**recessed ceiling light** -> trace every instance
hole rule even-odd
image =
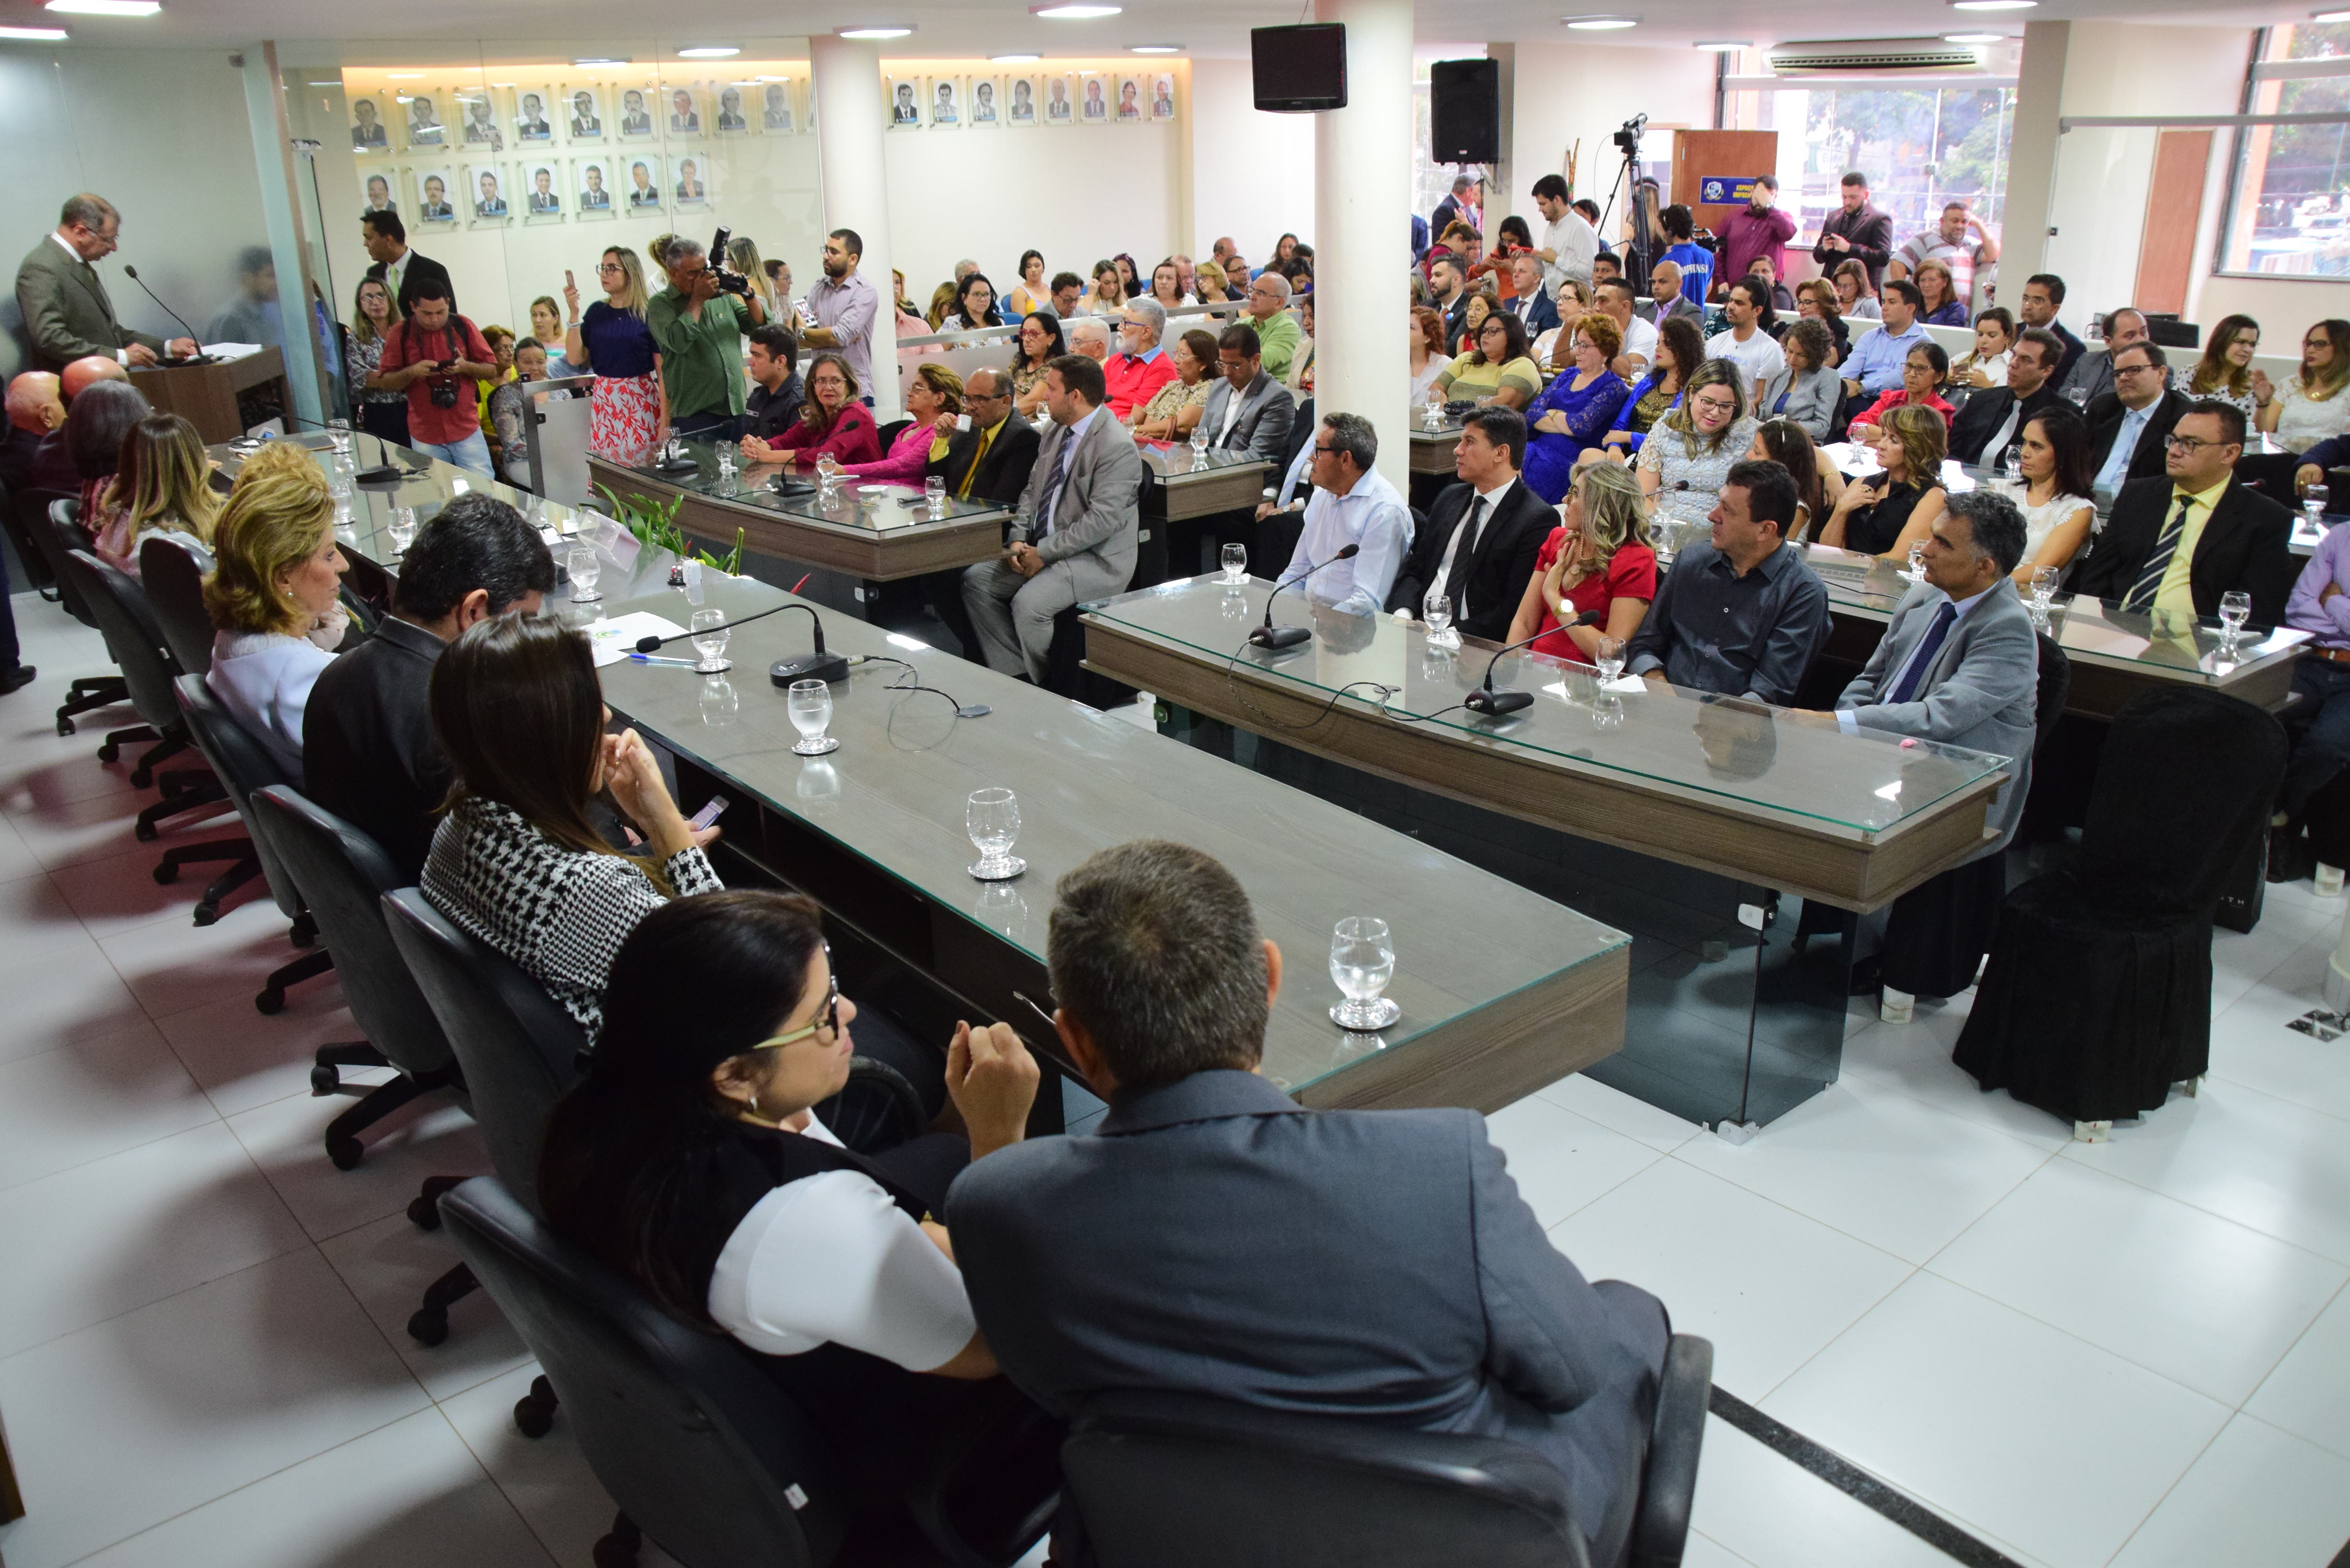
[[[740,47],[727,46],[699,46],[681,48],[676,51],[679,57],[685,59],[711,59],[730,57],[741,54]]]
[[[1178,44],[1128,45],[1128,52],[1141,55],[1172,55],[1180,53],[1184,46]]]
[[[888,40],[910,36],[914,29],[911,26],[876,26],[836,29],[836,36],[852,40]]]
[[[1572,30],[1618,30],[1630,28],[1638,25],[1638,18],[1602,16],[1562,18],[1565,26]]]
[[[754,79],[759,83],[764,84],[789,81],[790,78],[781,75],[761,75]]]
[[[1952,0],[1953,8],[1964,11],[2007,11],[2032,8],[2037,5],[2038,0]]]
[[[1013,53],[992,56],[988,57],[992,63],[1033,63],[1041,60],[1041,55],[1034,53]]]
[[[1753,47],[1752,41],[1700,41],[1693,46],[1700,50],[1721,51],[1725,52],[1750,48]]]
[[[2338,23],[2350,21],[2350,10],[2343,10],[2337,9],[2313,13],[2311,20],[2320,23]]]
[[[159,14],[161,8],[160,0],[47,0],[45,9],[59,13],[126,17],[145,17]]]
[[[2007,35],[1993,33],[1956,33],[1943,35],[1943,41],[1961,45],[1987,45],[1999,43],[2006,40]]]
[[[1062,3],[1030,7],[1031,14],[1041,17],[1070,20],[1097,19],[1119,15],[1123,7],[1114,5],[1076,3]]]
[[[65,29],[29,26],[0,26],[0,40],[52,42],[65,40],[69,36]]]
[[[573,59],[572,64],[577,67],[597,67],[623,66],[630,63],[630,57],[579,57]]]

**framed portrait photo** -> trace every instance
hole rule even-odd
[[[716,94],[716,109],[715,130],[717,134],[723,136],[750,134],[754,129],[754,123],[746,112],[743,84],[728,83],[718,88]]]
[[[409,223],[453,227],[457,221],[456,194],[460,189],[453,167],[432,164],[410,171],[416,204]]]
[[[924,120],[921,103],[921,82],[913,78],[892,78],[888,79],[887,112],[889,128],[892,130],[910,130],[921,128]]]
[[[383,112],[384,98],[374,94],[359,94],[349,99],[351,148],[359,156],[388,153],[391,151],[390,127]]]
[[[928,79],[925,105],[930,124],[935,129],[960,129],[963,122],[964,104],[960,78],[952,77],[935,77]]]
[[[602,154],[574,159],[571,189],[574,215],[582,220],[608,218],[615,215],[621,196],[611,175],[613,161]]]
[[[464,88],[457,93],[461,142],[469,155],[502,153],[507,147],[506,134],[496,111],[497,89],[484,88]]]
[[[666,209],[667,203],[663,183],[665,170],[664,161],[657,155],[642,152],[632,152],[615,159],[614,167],[619,171],[621,177],[619,182],[625,212],[632,215],[653,215]]]
[[[1039,78],[1044,102],[1040,113],[1045,125],[1065,127],[1076,124],[1075,92],[1075,78],[1067,73],[1055,73]]]
[[[400,212],[400,205],[392,182],[394,171],[389,167],[362,166],[363,213]]]
[[[525,217],[533,222],[558,221],[564,216],[569,201],[563,169],[552,159],[526,159],[520,167]]]
[[[1113,108],[1113,117],[1119,123],[1140,123],[1145,117],[1142,78],[1133,76],[1122,75],[1117,78],[1117,96]]]
[[[1108,79],[1100,72],[1084,71],[1076,74],[1079,99],[1078,118],[1081,123],[1088,125],[1104,125],[1110,122],[1109,91]]]
[[[448,143],[448,130],[442,117],[444,108],[451,100],[436,89],[426,88],[398,97],[403,143],[410,149],[443,149]]]
[[[657,139],[658,128],[651,110],[654,96],[651,88],[628,88],[619,90],[618,136],[621,141],[649,141]]]
[[[972,129],[998,129],[1003,125],[1002,90],[998,79],[992,77],[973,77],[968,82],[967,123]]]
[[[795,105],[795,82],[787,78],[762,83],[759,99],[759,120],[762,130],[767,134],[795,134],[799,129]]]
[[[704,135],[703,95],[694,84],[664,83],[660,90],[666,135],[671,140],[699,139]]]
[[[1162,73],[1152,78],[1149,117],[1154,121],[1171,121],[1175,119],[1174,79],[1170,73]]]
[[[470,227],[502,227],[511,223],[518,199],[510,183],[510,172],[501,162],[484,161],[465,165],[461,199],[466,202]]]
[[[705,209],[710,205],[707,182],[708,163],[706,159],[689,154],[674,159],[675,174],[671,190],[673,205],[681,211]]]
[[[534,149],[543,150],[553,145],[556,99],[551,88],[542,86],[516,89],[515,95],[515,140],[517,150],[528,155]]]
[[[597,144],[607,140],[601,91],[593,85],[568,87],[559,94],[559,111],[566,123],[567,141],[578,144]]]
[[[1031,74],[1006,77],[1004,83],[1003,123],[1010,128],[1032,128],[1042,122],[1045,94],[1039,77]]]

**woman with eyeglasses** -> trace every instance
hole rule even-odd
[[[1024,417],[1034,420],[1042,412],[1047,389],[1046,369],[1052,359],[1066,352],[1062,325],[1049,308],[1033,312],[1024,318],[1015,336],[1015,352],[1010,373],[1014,392],[1015,407]]]
[[[1523,323],[1516,315],[1490,309],[1472,329],[1474,347],[1453,360],[1434,384],[1448,400],[1469,399],[1514,410],[1524,410],[1542,389],[1542,376],[1532,358]],[[1484,296],[1472,296],[1471,313]]]
[[[2258,410],[2258,429],[2275,435],[2280,445],[2296,453],[2309,450],[2319,442],[2350,430],[2350,396],[2343,395],[2350,383],[2350,320],[2325,319],[2313,325],[2303,337],[2300,374],[2276,391],[2264,373],[2254,369],[2249,377]]]
[[[1745,455],[1758,424],[1748,411],[1745,371],[1735,360],[1714,358],[1704,361],[1690,378],[1681,401],[1656,423],[1639,448],[1635,472],[1643,493],[1651,498],[1659,514],[1679,523],[1706,524],[1730,468]]]
[[[943,1225],[946,1188],[966,1165],[1021,1140],[1040,1074],[1009,1025],[958,1026],[943,1064],[943,1085],[968,1132],[862,1137],[850,1147],[827,1123],[864,1040],[856,1003],[839,995],[816,904],[799,895],[743,890],[678,901],[646,914],[614,956],[596,1049],[584,1077],[555,1108],[545,1133],[537,1186],[549,1228],[638,1286],[672,1318],[744,1345],[830,1449],[827,1469],[854,1536],[906,1536],[910,1490],[936,1472],[949,1436],[983,1428],[956,1464],[956,1490],[976,1492],[1016,1518],[1055,1489],[1057,1429],[1004,1381],[977,1325]]]
[[[603,251],[597,277],[605,296],[580,312],[580,290],[567,270],[564,291],[567,317],[563,340],[565,358],[578,372],[594,374],[590,411],[590,452],[608,461],[630,467],[643,463],[669,437],[669,413],[660,375],[660,353],[645,317],[650,297],[639,256],[626,246]]]
[[[878,429],[871,411],[859,400],[859,385],[845,357],[825,350],[812,358],[806,375],[806,396],[797,420],[780,434],[765,440],[745,435],[739,448],[743,458],[754,462],[787,462],[814,464],[827,453],[842,465],[875,462],[882,458]]]

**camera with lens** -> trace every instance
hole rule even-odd
[[[722,292],[747,298],[753,290],[747,275],[729,269],[724,264],[731,235],[731,229],[722,225],[715,232],[708,252],[708,268]]]
[[[1626,121],[1612,138],[1613,143],[1628,159],[1638,161],[1641,134],[1649,117],[1643,113]]]
[[[445,410],[456,407],[459,400],[459,388],[454,380],[443,378],[434,378],[428,383],[428,395],[432,407]]]

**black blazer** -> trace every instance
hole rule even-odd
[[[2251,622],[2267,628],[2281,623],[2298,572],[2289,546],[2293,516],[2282,505],[2231,479],[2203,526],[2190,565],[2189,587],[2196,613],[2204,618],[2217,615],[2221,596],[2235,589],[2251,596]],[[2107,599],[2121,599],[2136,582],[2154,547],[2172,504],[2172,483],[2167,476],[2129,481],[2117,494],[2109,519],[2095,547],[2073,574],[2070,587],[2077,593]]]
[[[1959,410],[1950,431],[1949,455],[1965,463],[1997,462],[2000,454],[1985,452],[1988,442],[2005,422],[2017,399],[2012,389],[2004,386],[1975,390]],[[2010,441],[2020,440],[2022,423],[2033,414],[2062,401],[2054,379],[2024,400],[2024,410]]]
[[[428,279],[437,281],[450,296],[452,317],[459,314],[450,274],[444,265],[411,249],[397,304],[403,318],[411,314],[411,305],[418,285]],[[387,265],[378,262],[371,265],[364,276],[380,281],[387,276]]]
[[[1504,642],[1543,543],[1558,524],[1558,512],[1532,493],[1521,476],[1504,499],[1497,514],[1483,524],[1471,560],[1468,583],[1471,615],[1453,623],[1463,635]],[[1428,527],[1417,533],[1384,607],[1420,616],[1429,583],[1433,579],[1476,492],[1464,482],[1446,487],[1432,504]]]
[[[2125,483],[2166,476],[2167,439],[2190,401],[2175,390],[2166,389],[2140,438],[2125,475]],[[2114,392],[2105,392],[2091,400],[2084,410],[2090,438],[2089,466],[2093,474],[2103,470],[2126,412]]]
[[[429,682],[443,646],[436,635],[387,616],[367,640],[321,671],[312,695],[318,711],[306,714],[304,732],[305,794],[377,840],[407,878],[419,878],[439,819],[437,814],[454,777],[453,769],[434,736],[429,711]]]
[[[971,487],[972,498],[1015,507],[1027,484],[1040,445],[1040,432],[1015,410],[1008,414],[1003,431],[990,446]],[[950,495],[958,492],[978,449],[982,432],[973,429],[958,431],[951,438],[944,456],[926,465],[926,474],[944,478]]]

